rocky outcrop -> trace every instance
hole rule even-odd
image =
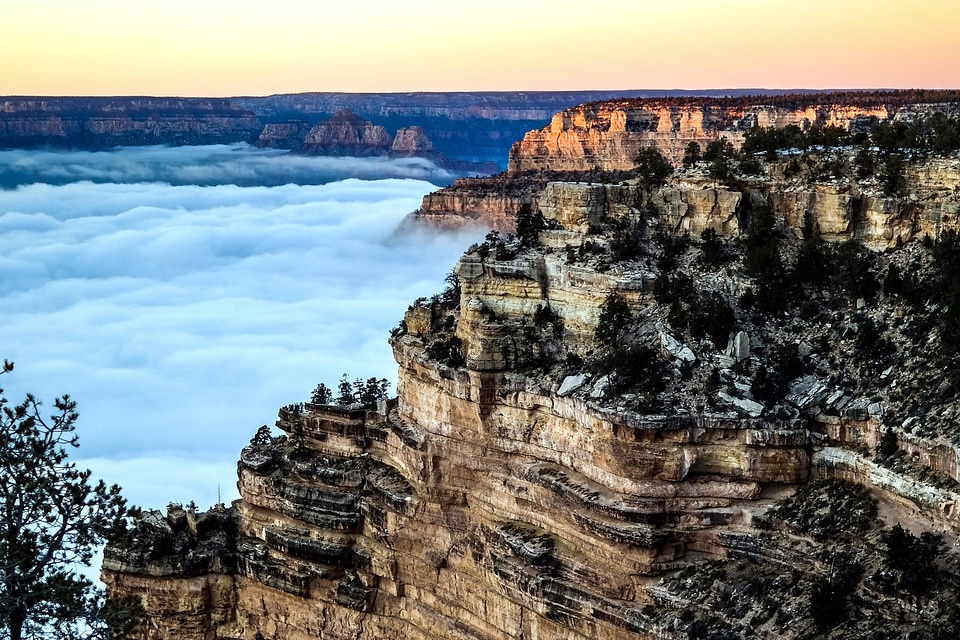
[[[958,112],[957,104],[888,104],[882,96],[853,105],[829,102],[839,96],[821,95],[787,106],[766,103],[764,97],[738,100],[733,105],[719,99],[712,103],[700,99],[684,105],[678,101],[636,100],[610,101],[583,105],[555,114],[547,127],[528,133],[510,149],[508,172],[540,170],[567,171],[587,171],[597,169],[605,171],[631,170],[635,165],[635,158],[642,147],[655,147],[676,166],[681,165],[686,146],[693,141],[703,149],[711,142],[724,138],[738,149],[747,131],[754,126],[781,128],[791,124],[806,130],[815,125],[833,125],[856,131],[867,129],[874,122],[893,118],[910,119],[934,109],[950,112]]]
[[[485,230],[492,229],[509,234],[514,230],[517,211],[524,203],[535,207],[542,184],[533,181],[526,184],[513,183],[492,187],[495,178],[476,179],[472,178],[460,178],[452,185],[425,195],[420,208],[408,216],[396,232],[401,234],[421,229],[456,231],[467,229]]]
[[[300,146],[304,141],[311,128],[305,121],[292,121],[285,123],[274,123],[266,124],[257,139],[256,146],[263,148],[294,149]]]
[[[390,149],[391,155],[402,156],[412,156],[432,152],[433,150],[433,145],[420,126],[413,126],[408,128],[402,128],[398,130]]]
[[[362,119],[348,110],[343,110],[336,113],[329,119],[313,127],[309,132],[298,149],[299,152],[324,155],[365,156],[387,154],[393,141],[391,137],[384,127],[375,125]]]
[[[718,184],[703,168],[678,171],[664,186],[649,191],[632,180],[615,185],[602,183],[536,180],[524,176],[457,180],[454,185],[426,195],[420,208],[406,219],[403,229],[425,228],[454,231],[463,228],[493,229],[512,234],[519,205],[526,203],[580,232],[588,231],[590,223],[606,216],[625,217],[647,211],[649,223],[679,234],[690,233],[697,235],[708,229],[733,238],[743,232],[744,211],[753,203],[767,203],[782,215],[784,226],[799,237],[807,216],[825,238],[832,241],[856,240],[877,251],[912,239],[935,238],[947,230],[960,228],[960,160],[937,158],[912,163],[906,170],[906,192],[895,196],[885,196],[874,181],[835,177],[818,183],[803,176],[788,181],[774,176],[749,178],[740,188]]]
[[[262,126],[255,115],[224,99],[144,98],[0,98],[0,147],[27,148],[45,145],[62,147],[99,148],[121,145],[165,144],[216,144],[255,140]]]

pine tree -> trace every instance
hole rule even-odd
[[[89,566],[97,548],[105,542],[120,541],[126,534],[126,520],[136,511],[128,508],[117,485],[108,487],[102,480],[91,486],[89,470],[80,471],[68,459],[67,449],[79,446],[74,430],[78,416],[75,403],[66,394],[54,402],[55,412],[46,420],[41,413],[41,402],[29,393],[21,404],[11,407],[0,389],[0,511],[0,638],[14,640],[39,637],[52,639],[93,638],[115,639],[128,636],[138,625],[142,609],[138,601],[111,601],[87,578],[77,572],[78,565]],[[0,374],[12,372],[13,364],[5,360]]]

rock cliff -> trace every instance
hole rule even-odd
[[[392,143],[392,138],[383,126],[377,126],[360,118],[348,110],[341,110],[329,119],[315,126],[309,131],[298,150],[302,152],[323,155],[367,156],[372,155],[386,155]]]
[[[851,130],[866,130],[873,122],[894,119],[911,119],[934,110],[955,113],[960,109],[956,102],[934,103],[929,101],[949,98],[938,94],[927,97],[925,102],[908,101],[900,95],[876,94],[855,98],[839,94],[819,94],[772,101],[768,95],[734,100],[620,100],[586,104],[556,113],[547,127],[528,133],[510,149],[508,172],[520,172],[533,170],[586,171],[597,169],[605,171],[629,170],[635,166],[634,159],[641,148],[654,146],[676,166],[681,164],[686,146],[694,141],[702,148],[719,139],[726,139],[737,149],[746,133],[753,126],[782,128],[794,124],[804,131],[815,125],[826,126],[832,125]]]
[[[873,177],[859,179],[849,168],[851,157],[846,156],[847,172],[817,176],[815,169],[784,179],[783,170],[788,161],[774,163],[767,174],[747,176],[737,185],[726,185],[713,178],[705,165],[676,171],[666,184],[651,191],[638,185],[623,187],[618,175],[615,185],[595,175],[542,172],[531,175],[505,175],[484,179],[465,179],[425,196],[421,207],[407,218],[403,229],[423,227],[446,230],[474,227],[513,233],[520,204],[527,203],[539,208],[571,210],[584,221],[598,218],[610,206],[649,210],[674,232],[699,234],[708,228],[725,235],[738,235],[745,195],[769,202],[784,218],[785,225],[799,235],[806,216],[810,216],[824,237],[834,241],[857,240],[874,249],[888,248],[911,239],[938,236],[941,232],[960,227],[960,207],[957,196],[960,189],[960,160],[949,158],[921,159],[907,166],[904,192],[886,195]],[[564,179],[583,177],[581,182],[550,182],[549,177]],[[589,225],[585,222],[577,229],[584,232]]]
[[[433,143],[435,150],[453,161],[471,163],[490,163],[495,166],[482,172],[493,173],[505,169],[507,154],[511,145],[531,129],[541,127],[558,111],[591,101],[624,97],[672,95],[738,95],[756,91],[747,89],[709,92],[646,91],[516,92],[382,93],[310,93],[234,98],[234,102],[253,112],[265,122],[279,123],[292,119],[318,123],[340,110],[347,109],[392,131],[413,126],[420,126]]]
[[[256,146],[263,148],[295,149],[302,144],[312,128],[309,124],[302,120],[283,123],[269,123],[265,125],[256,142]]]
[[[844,150],[813,157],[795,174],[789,155],[723,184],[701,166],[676,172],[660,187],[632,180],[565,182],[543,174],[460,181],[428,202],[431,211],[521,214],[515,238],[492,233],[462,254],[447,291],[413,303],[389,339],[399,368],[396,398],[368,405],[293,404],[279,410],[277,438],[262,428],[239,456],[237,502],[201,514],[175,506],[142,517],[130,543],[105,549],[103,579],[114,593],[140,596],[149,615],[141,639],[443,639],[951,638],[960,633],[960,558],[954,548],[960,529],[960,427],[960,278],[960,161],[954,155],[909,163],[901,194],[886,197],[873,177],[853,179],[844,168]]]
[[[143,98],[4,98],[0,99],[0,147],[33,147],[45,145],[65,147],[98,148],[122,145],[162,144],[215,144],[255,140],[261,129],[261,123],[255,115],[224,99]]]

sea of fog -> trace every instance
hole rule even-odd
[[[427,161],[303,157],[239,146],[124,148],[101,152],[1,151],[0,162],[0,357],[15,361],[15,371],[0,378],[7,400],[18,403],[29,390],[51,407],[54,397],[67,393],[78,403],[80,447],[70,457],[109,483],[120,484],[130,502],[150,509],[192,500],[202,507],[236,498],[236,458],[260,424],[274,424],[279,405],[306,400],[317,382],[335,385],[341,376],[397,378],[387,337],[413,299],[438,292],[460,253],[475,238],[425,235],[397,238],[391,236],[400,219],[418,207],[423,195],[451,177]]]

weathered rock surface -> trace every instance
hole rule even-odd
[[[911,324],[934,309],[907,306],[893,293],[862,303],[814,290],[815,307],[803,321],[744,302],[757,286],[735,257],[709,265],[701,247],[674,237],[714,229],[723,251],[735,251],[746,202],[775,201],[779,218],[767,233],[797,253],[796,233],[805,213],[821,226],[824,242],[858,239],[878,249],[901,243],[865,270],[912,264],[929,274],[931,260],[912,239],[922,230],[955,228],[956,218],[945,218],[958,194],[956,160],[929,160],[911,169],[913,208],[888,215],[863,215],[868,194],[812,189],[793,199],[790,182],[761,179],[736,193],[693,171],[654,193],[635,184],[557,182],[509,183],[502,202],[531,203],[542,213],[544,230],[523,242],[493,236],[466,251],[455,267],[460,286],[411,307],[390,342],[399,368],[397,398],[368,411],[358,406],[292,405],[279,410],[280,438],[257,437],[241,454],[237,472],[240,501],[199,515],[176,509],[142,518],[132,545],[105,550],[103,578],[114,593],[142,596],[149,615],[142,639],[458,638],[466,640],[708,637],[679,610],[714,620],[748,638],[809,638],[821,632],[810,591],[834,580],[834,550],[770,517],[770,506],[812,480],[844,478],[883,500],[886,523],[904,521],[916,531],[960,531],[957,449],[932,422],[953,422],[960,400],[943,409],[921,397],[936,377],[907,341]],[[866,577],[856,604],[862,621],[882,611],[900,631],[940,610],[878,587],[884,579],[879,571]],[[752,594],[773,593],[763,613],[733,605],[744,591],[709,559],[757,562],[767,573]],[[851,352],[871,325],[880,337],[912,354],[906,362],[879,365]],[[689,328],[711,297],[724,301],[733,319],[716,337]],[[787,346],[806,362],[766,398],[763,384]],[[460,181],[435,209],[466,208],[473,181]],[[598,329],[613,293],[627,309],[604,339]],[[687,300],[664,300],[664,276],[686,276]],[[697,590],[680,584],[703,569],[712,578]],[[893,437],[897,455],[874,456]],[[862,524],[882,547],[875,520]],[[873,320],[903,324],[880,333]],[[730,562],[730,577],[742,570],[740,562]]]
[[[420,126],[413,126],[412,127],[399,129],[392,143],[390,151],[392,155],[415,155],[427,153],[433,151],[433,145]]]
[[[256,146],[263,148],[294,149],[300,146],[304,141],[311,128],[305,121],[294,121],[286,123],[270,123],[265,125],[256,142]]]
[[[681,164],[686,146],[691,142],[697,142],[702,149],[714,140],[725,139],[738,149],[747,130],[753,126],[781,128],[793,124],[805,130],[816,124],[839,126],[848,129],[865,129],[874,121],[897,117],[907,118],[930,111],[929,104],[892,105],[883,95],[852,105],[833,103],[834,95],[798,99],[796,105],[781,106],[764,102],[764,97],[734,101],[691,100],[689,104],[667,101],[635,99],[586,104],[555,114],[547,127],[528,133],[510,149],[508,172],[521,172],[534,170],[583,171],[598,169],[606,171],[629,170],[635,166],[634,159],[641,148],[654,146],[676,166]],[[937,105],[940,110],[957,111],[956,105]]]
[[[312,128],[307,135],[298,149],[299,152],[326,155],[361,156],[380,155],[387,155],[393,140],[385,128],[366,121],[348,110],[341,110],[325,121]]]

